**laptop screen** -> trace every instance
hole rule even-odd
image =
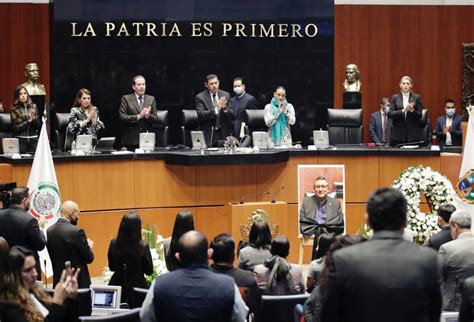
[[[120,307],[120,287],[102,286],[101,287],[95,286],[91,286],[92,296],[92,308],[116,309]]]

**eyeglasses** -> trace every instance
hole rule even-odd
[[[314,187],[315,189],[322,188],[326,188],[329,186],[327,185],[315,185]]]

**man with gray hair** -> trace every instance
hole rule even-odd
[[[471,214],[463,210],[456,210],[451,216],[449,223],[453,241],[443,244],[440,248],[438,256],[440,269],[442,276],[442,282],[443,310],[448,311],[458,311],[460,304],[462,286],[466,278],[474,275],[474,237],[471,231]]]

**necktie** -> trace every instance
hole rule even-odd
[[[383,113],[382,116],[383,121],[382,126],[382,143],[386,143],[387,142],[386,140],[387,124],[387,114]]]
[[[139,104],[140,110],[143,110],[144,106],[144,98],[143,96],[139,96]]]
[[[215,109],[219,110],[219,105],[217,97],[217,94],[212,94],[212,102]],[[221,127],[220,121],[220,117],[218,112],[216,115],[215,126],[215,128],[218,129]]]

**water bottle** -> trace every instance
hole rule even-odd
[[[76,141],[74,140],[71,145],[71,154],[76,154]]]

